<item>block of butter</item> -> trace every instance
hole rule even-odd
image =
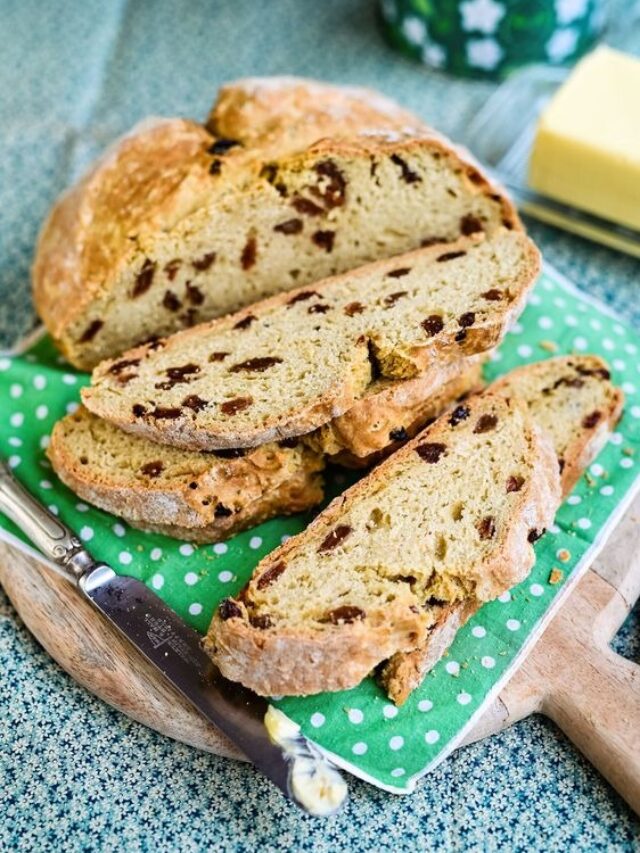
[[[529,185],[542,194],[632,228],[640,229],[640,60],[606,47],[600,47],[580,62],[543,111],[537,129],[529,166]]]

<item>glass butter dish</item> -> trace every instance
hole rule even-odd
[[[570,70],[540,66],[533,66],[516,74],[501,85],[467,127],[463,142],[505,188],[522,211],[544,222],[640,258],[640,231],[622,225],[540,194],[529,186],[527,176],[529,163],[537,122],[541,112],[554,94],[567,78]]]

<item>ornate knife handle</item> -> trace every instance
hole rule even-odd
[[[0,459],[0,510],[16,524],[42,553],[56,565],[58,573],[70,581],[76,584],[85,573],[96,566],[96,562],[86,550],[78,538],[59,520],[51,513],[39,504],[15,478],[6,463]]]

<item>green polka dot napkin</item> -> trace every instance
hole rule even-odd
[[[626,393],[625,412],[617,430],[560,510],[554,525],[536,544],[537,562],[527,581],[482,608],[458,634],[450,650],[400,710],[391,704],[372,678],[350,691],[304,698],[273,700],[343,767],[378,786],[397,793],[411,792],[417,779],[449,754],[497,693],[514,666],[536,638],[562,596],[593,559],[640,485],[640,335],[547,268],[528,300],[528,306],[486,370],[489,380],[519,365],[567,352],[595,352],[609,360],[614,380]],[[311,516],[271,520],[224,543],[198,547],[162,536],[135,531],[118,519],[83,503],[56,479],[44,454],[54,421],[75,407],[88,376],[73,372],[47,338],[41,338],[17,355],[0,356],[0,452],[30,491],[77,532],[96,557],[111,564],[116,571],[142,579],[190,625],[203,633],[220,598],[239,591],[260,559],[284,539],[302,530]],[[0,516],[0,535],[22,548],[28,547],[25,539],[9,521]],[[348,482],[345,473],[332,471],[328,489],[335,494]]]

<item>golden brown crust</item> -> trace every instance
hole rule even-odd
[[[36,308],[55,340],[63,339],[67,328],[86,308],[109,280],[119,265],[136,256],[145,231],[170,227],[198,202],[210,181],[206,178],[210,157],[206,157],[206,149],[212,142],[211,136],[197,123],[181,119],[168,119],[144,123],[108,149],[81,181],[61,196],[42,227],[33,268],[33,289]]]
[[[458,631],[479,608],[481,603],[474,600],[441,606],[437,620],[431,627],[423,644],[419,647],[407,652],[397,652],[385,663],[380,673],[380,682],[391,700],[398,706],[403,704],[409,696],[422,682],[426,673],[438,662],[453,641]]]
[[[368,128],[373,130],[402,132],[409,134],[423,130],[424,126],[418,118],[375,91],[358,87],[334,86],[314,80],[293,77],[243,78],[223,86],[205,124],[214,136],[239,141],[247,147],[259,147],[267,157],[280,156],[299,151],[325,137],[347,137]]]
[[[370,615],[366,624],[358,622],[328,628],[320,634],[298,631],[282,636],[275,632],[260,630],[242,619],[223,620],[217,614],[203,643],[205,650],[220,666],[226,678],[249,685],[259,695],[307,695],[320,692],[348,689],[358,684],[383,658],[391,655],[399,648],[411,648],[418,638],[426,637],[427,624],[425,616],[393,604],[383,612]]]
[[[157,523],[140,518],[130,519],[120,508],[124,505],[114,493],[105,497],[105,492],[94,490],[81,494],[81,484],[77,490],[69,482],[65,483],[87,501],[125,519],[133,527],[149,532],[156,532],[175,538],[201,544],[207,544],[224,541],[243,531],[250,529],[274,517],[291,515],[308,511],[323,501],[324,493],[322,476],[310,466],[308,470],[302,470],[261,492],[256,500],[243,506],[232,518],[214,519],[199,527],[182,526],[178,523]],[[146,516],[149,504],[144,500],[142,512]],[[122,499],[127,500],[126,493]]]

